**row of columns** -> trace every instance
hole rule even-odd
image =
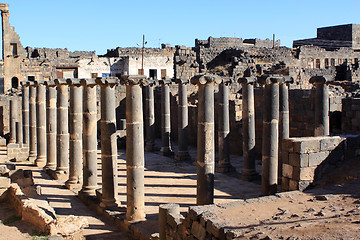
[[[31,157],[35,157],[35,163],[40,166],[45,165],[46,169],[54,171],[57,178],[67,177],[66,185],[70,188],[82,186],[81,192],[88,195],[94,195],[97,188],[96,171],[97,136],[96,111],[96,85],[101,87],[101,125],[102,195],[101,203],[102,207],[112,207],[117,205],[117,158],[115,104],[115,87],[118,83],[117,78],[100,78],[98,79],[58,79],[53,82],[28,82],[23,85],[23,114],[28,114],[29,124],[27,125],[27,118],[23,116],[24,126],[29,126],[29,151]],[[220,103],[221,109],[219,142],[224,147],[219,149],[219,169],[232,169],[229,159],[228,140],[229,131],[228,100],[228,86],[231,81],[212,75],[202,75],[191,78],[191,83],[198,85],[199,89],[198,117],[197,170],[197,204],[201,205],[213,203],[214,193],[215,154],[214,137],[214,85],[220,83]],[[153,81],[145,79],[145,76],[124,76],[120,82],[126,86],[127,176],[127,219],[132,222],[144,220],[144,157],[142,88],[146,89],[145,111],[149,113],[146,118],[146,146],[151,151],[153,147],[153,97]],[[279,85],[282,86],[283,98],[282,118],[288,118],[287,89],[283,77],[269,76],[258,82],[265,85],[263,144],[263,169],[262,176],[263,194],[272,194],[276,192],[278,169],[278,159]],[[239,80],[243,87],[243,135],[244,165],[242,176],[248,179],[256,177],[254,147],[255,143],[254,96],[253,86],[255,79],[243,78]],[[187,149],[187,80],[178,80],[179,88],[179,148],[178,159],[189,159]],[[169,138],[170,126],[169,104],[163,104],[162,123],[163,130],[162,141],[162,153],[170,152],[171,148]],[[170,104],[168,84],[165,80],[161,82],[163,90],[163,100]],[[283,132],[288,128],[288,120],[284,120]],[[68,105],[68,89],[70,85],[70,109]],[[25,96],[29,96],[29,111],[27,111],[27,100]],[[24,135],[28,131],[24,129]]]

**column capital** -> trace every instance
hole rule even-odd
[[[111,87],[117,85],[119,83],[119,79],[115,77],[98,77],[100,78],[96,78],[95,82],[101,86],[104,85],[110,85]]]
[[[180,78],[178,79],[173,79],[173,83],[174,82],[178,84],[186,84],[190,83],[190,80],[187,78]]]
[[[238,78],[238,83],[243,84],[255,84],[257,79],[255,78],[257,77],[242,77]]]
[[[30,81],[21,81],[20,84],[24,87],[30,86]]]
[[[309,80],[310,83],[316,85],[328,84],[328,83],[332,81],[330,80],[324,76],[312,76]]]
[[[66,79],[55,79],[54,81],[56,85],[67,85]]]
[[[160,83],[158,84],[165,85],[171,85],[172,81],[172,80],[168,78],[164,78],[158,81]]]
[[[294,78],[290,76],[284,76],[284,84],[291,83],[291,84],[294,83]]]
[[[34,82],[35,87],[36,86],[45,85],[45,81],[41,80],[37,80],[35,81]]]
[[[45,81],[44,84],[45,85],[49,87],[56,87],[56,83],[53,81]]]
[[[279,84],[284,83],[285,79],[286,78],[282,75],[272,74],[268,75],[267,74],[263,75],[257,79],[258,83],[262,85]]]
[[[84,86],[93,86],[97,85],[96,80],[95,78],[83,78],[85,79],[80,79],[80,84]]]
[[[221,84],[229,85],[233,83],[234,81],[234,79],[230,77],[223,77],[222,80]]]
[[[221,77],[217,76],[218,75],[207,74],[203,74],[201,75],[197,75],[191,78],[191,82],[192,84],[203,85],[209,83],[213,83],[220,84],[222,82]]]
[[[147,80],[146,76],[144,75],[123,75],[122,77],[121,75],[120,83],[124,85],[135,85],[139,84],[140,85],[144,85],[144,84]]]
[[[68,78],[70,79],[66,79],[67,84],[71,86],[79,86],[81,85],[80,80],[81,79],[75,78]]]
[[[144,85],[142,86],[150,86],[151,87],[156,85],[156,81],[154,79],[150,78],[146,79],[145,79],[142,84]]]

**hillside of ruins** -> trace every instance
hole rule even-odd
[[[10,24],[9,4],[0,3],[2,22],[2,59],[0,63],[0,234],[0,239],[158,239],[194,240],[267,239],[360,239],[360,24],[349,24],[317,28],[317,36],[310,39],[294,40],[292,48],[282,46],[279,39],[248,39],[225,37],[202,40],[196,39],[193,47],[164,44],[159,48],[135,47],[108,49],[105,55],[97,55],[95,51],[70,51],[66,49],[23,47],[20,36]]]

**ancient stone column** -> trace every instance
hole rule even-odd
[[[22,112],[23,130],[23,142],[27,147],[29,144],[29,137],[30,139],[29,130],[29,82],[22,82]]]
[[[235,168],[231,165],[230,160],[230,133],[229,100],[229,86],[232,82],[230,78],[223,78],[221,84],[219,85],[218,104],[219,105],[218,112],[218,164],[216,167],[216,171],[222,173],[235,171]]]
[[[191,158],[188,151],[188,105],[187,84],[190,82],[189,79],[176,79],[175,81],[178,85],[178,95],[179,99],[178,108],[178,151],[176,155],[175,156],[175,160],[180,161],[184,161],[191,160]]]
[[[29,133],[30,137],[29,146],[29,161],[35,161],[35,160],[37,156],[37,150],[36,123],[36,87],[34,82],[29,82]]]
[[[282,177],[282,166],[283,162],[282,161],[281,146],[283,139],[288,139],[289,137],[290,126],[289,111],[288,88],[287,84],[293,82],[293,78],[288,77],[284,77],[284,82],[280,84],[279,89],[279,94],[280,92],[279,99],[279,149],[279,153],[278,174],[278,180],[280,185],[281,185]]]
[[[69,93],[68,86],[65,79],[54,79],[57,86],[57,153],[56,160],[57,158],[56,175],[56,179],[67,179],[69,171],[69,123],[68,118],[69,120],[68,111],[69,105],[68,100],[69,102]]]
[[[199,86],[198,95],[198,121],[197,144],[197,205],[202,205],[213,204],[214,194],[214,179],[215,161],[214,116],[214,87],[215,83],[220,83],[221,79],[217,76],[213,75],[198,75],[191,78],[191,83]]]
[[[101,207],[110,207],[117,206],[118,184],[117,154],[116,122],[115,111],[115,87],[118,83],[118,78],[97,78],[96,83],[100,85],[101,89],[101,120],[100,124],[101,132],[101,150],[102,172],[102,194]],[[143,142],[143,138],[141,141]]]
[[[158,81],[161,85],[161,125],[162,145],[160,150],[160,154],[164,156],[169,156],[173,155],[173,152],[171,148],[170,138],[171,126],[170,105],[170,89],[169,85],[171,84],[171,80],[167,79],[163,79]]]
[[[265,85],[264,96],[263,126],[262,151],[262,195],[269,195],[277,193],[278,177],[278,161],[279,131],[278,127],[279,117],[279,84],[284,83],[284,77],[275,75],[267,75],[259,79],[259,83]]]
[[[44,167],[46,163],[47,146],[46,145],[46,86],[45,86],[43,81],[36,81],[35,83],[37,88],[36,97],[36,113],[37,145],[37,157],[35,161],[36,166]]]
[[[134,75],[132,76],[123,76],[121,82],[121,83],[126,85],[126,155],[127,177],[127,208],[126,219],[130,222],[136,222],[145,220],[145,208],[144,165],[143,129],[142,96],[142,91],[141,86],[145,80],[146,77],[142,75]]]
[[[22,127],[22,122],[20,121],[21,122],[16,122],[16,144],[18,144],[20,148],[22,147],[23,143]]]
[[[9,143],[16,143],[16,123],[18,120],[18,100],[16,96],[12,96],[10,100],[10,125],[9,123],[10,136]]]
[[[249,77],[245,77],[238,80],[242,85],[242,121],[243,125],[242,129],[243,137],[243,168],[241,173],[240,178],[247,181],[251,181],[260,178],[256,170],[255,162],[256,158],[255,141],[255,116],[254,93],[254,84],[257,78]]]
[[[97,182],[97,103],[96,84],[95,79],[82,79],[81,82],[84,88],[83,103],[83,140],[83,184],[81,192],[90,195],[95,195],[95,191],[98,187]]]
[[[180,214],[180,207],[178,204],[170,203],[168,204],[163,204],[159,205],[159,236],[160,240],[166,240],[167,238],[166,234],[167,224],[168,215],[170,214],[174,216],[179,216]]]
[[[46,120],[47,126],[46,130],[47,136],[47,162],[45,166],[46,169],[49,169],[55,171],[56,169],[56,163],[57,145],[57,141],[56,137],[57,133],[56,128],[57,130],[56,124],[57,126],[56,111],[57,111],[56,106],[56,85],[54,81],[46,81],[45,84],[47,86],[46,109],[47,109],[46,113],[46,117],[47,121]]]
[[[67,79],[67,83],[69,84],[70,88],[69,129],[70,138],[69,147],[69,179],[66,181],[65,186],[70,189],[78,189],[82,187],[82,181],[83,159],[83,87],[80,83],[80,79]]]
[[[328,83],[327,79],[325,77],[321,76],[315,76],[310,78],[310,83],[314,84],[314,85],[316,89],[315,108],[315,129],[314,136],[325,136],[330,134],[329,119],[329,91],[327,83]]]
[[[152,79],[147,79],[144,87],[145,97],[145,122],[144,120],[145,126],[145,140],[146,144],[145,147],[145,151],[149,152],[154,151],[155,143],[155,115],[154,94],[154,85],[157,83]]]

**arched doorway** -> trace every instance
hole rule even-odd
[[[11,84],[12,88],[18,88],[19,86],[19,81],[17,77],[13,77],[11,80]]]

